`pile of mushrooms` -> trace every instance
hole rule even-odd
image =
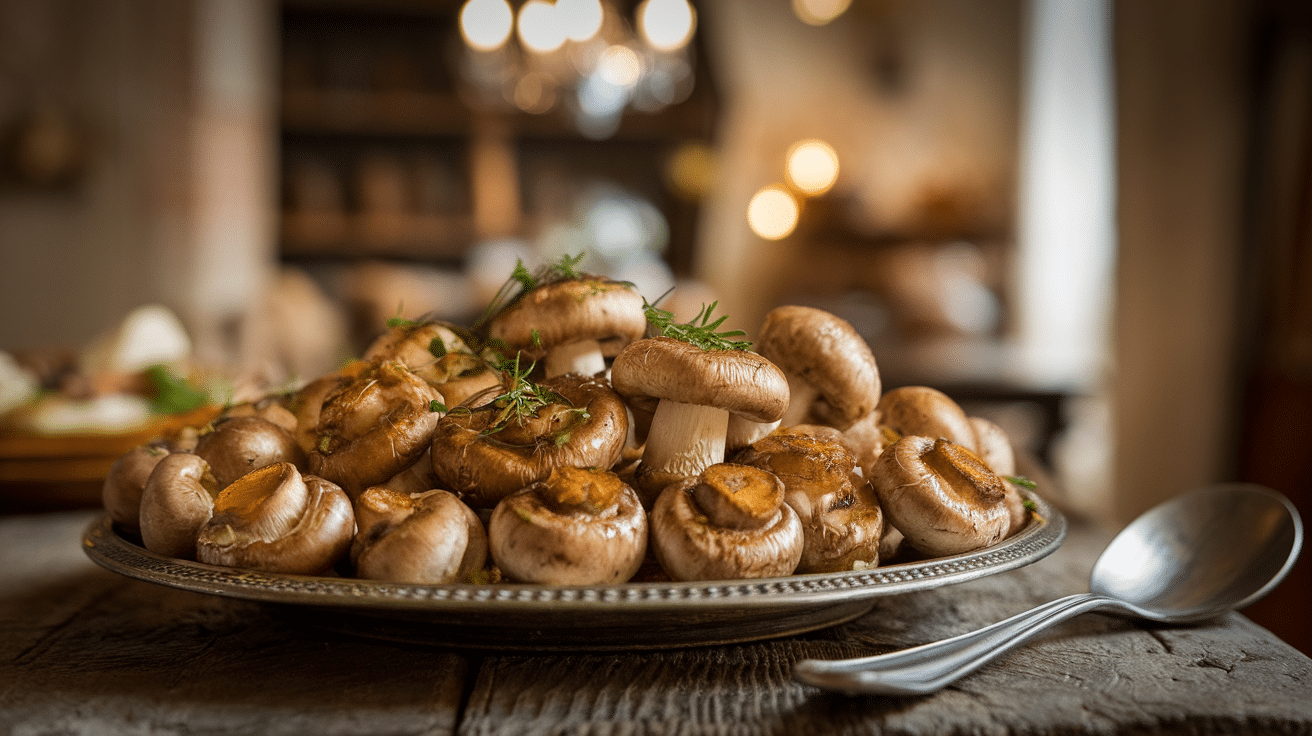
[[[995,544],[1029,523],[1009,438],[997,424],[967,414],[946,394],[925,386],[900,387],[883,393],[874,354],[849,323],[820,309],[784,305],[768,314],[753,345],[712,317],[713,303],[689,323],[646,303],[631,285],[573,271],[578,259],[568,257],[532,275],[520,267],[482,319],[468,327],[432,320],[397,320],[356,360],[293,391],[226,408],[209,424],[135,448],[116,461],[104,483],[103,502],[116,529],[158,555],[285,574],[336,575],[408,583],[603,585],[635,580],[716,580],[869,569],[892,561],[953,555]]]

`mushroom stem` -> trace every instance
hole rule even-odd
[[[594,376],[605,371],[606,367],[605,361],[599,341],[591,338],[558,346],[548,352],[545,358],[544,370],[547,378],[572,372],[587,376]]]
[[[795,374],[787,373],[786,377],[790,393],[789,405],[778,425],[785,428],[805,423],[812,405],[821,395],[820,390],[804,378]]]
[[[653,469],[684,476],[696,476],[712,465],[723,462],[729,415],[728,410],[661,399],[656,408],[646,443],[642,463]]]

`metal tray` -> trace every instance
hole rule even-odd
[[[871,610],[876,598],[955,584],[1027,566],[1055,551],[1066,535],[1066,521],[1057,509],[1033,493],[1026,494],[1035,506],[1028,526],[995,546],[960,555],[887,565],[864,571],[707,582],[633,582],[619,585],[578,587],[516,584],[460,585],[401,584],[345,578],[283,575],[209,565],[160,556],[119,535],[105,514],[87,528],[82,548],[93,561],[111,571],[143,581],[189,591],[281,605],[288,614],[311,625],[373,638],[444,646],[514,650],[594,651],[666,648],[731,643],[793,635],[846,622]]]

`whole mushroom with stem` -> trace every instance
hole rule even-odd
[[[671,485],[662,491],[650,515],[651,542],[655,556],[668,575],[676,581],[758,578],[788,575],[795,571],[803,553],[803,531],[796,513],[784,500],[784,485],[773,473],[757,468],[727,463],[718,463],[707,468],[699,475]]]
[[[632,284],[574,271],[580,257],[567,256],[533,276],[520,265],[513,280],[523,288],[510,303],[491,317],[487,327],[488,342],[501,345],[507,358],[519,355],[542,364],[545,378],[573,372],[589,376],[601,375],[606,369],[606,359],[646,333],[646,322],[642,298]]]
[[[212,516],[215,500],[221,489],[205,460],[195,454],[178,452],[166,455],[159,460],[146,483],[140,500],[139,523],[143,543],[146,549],[159,554],[182,559],[195,559],[197,555],[197,539],[200,531]]]
[[[493,558],[499,569],[511,579],[523,582],[559,585],[597,585],[629,581],[642,565],[647,547],[648,519],[634,490],[613,473],[601,469],[565,466],[554,469],[548,477],[502,499],[493,512],[487,529]]]
[[[710,321],[713,303],[689,323],[675,325],[670,313],[650,308],[649,317],[663,331],[660,336],[635,341],[619,353],[612,366],[611,381],[616,390],[637,409],[650,413],[652,417],[635,479],[646,506],[670,483],[699,475],[704,469],[724,461],[730,417],[736,415],[760,424],[779,420],[788,405],[788,385],[784,374],[766,358],[747,349],[751,343],[734,339],[741,331],[716,332],[725,317]]]

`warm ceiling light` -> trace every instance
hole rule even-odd
[[[747,217],[749,226],[756,235],[767,240],[779,240],[791,234],[797,225],[800,212],[799,204],[783,186],[773,185],[764,188],[754,195],[748,206]]]
[[[585,42],[594,37],[601,29],[604,18],[604,10],[600,0],[556,0],[555,7],[567,39],[578,42]]]
[[[541,0],[530,0],[520,8],[518,19],[518,32],[520,40],[524,46],[533,51],[541,53],[548,53],[558,49],[567,41],[561,15],[554,4]]]
[[[820,140],[813,139],[800,141],[792,146],[788,153],[786,163],[787,178],[792,185],[803,193],[812,196],[822,194],[830,189],[836,181],[839,169],[839,163],[836,151],[827,143]]]
[[[830,22],[847,10],[852,0],[792,0],[793,10],[797,17],[809,25],[818,26],[824,25]]]
[[[513,27],[514,18],[512,9],[506,0],[468,0],[461,9],[459,19],[461,32],[466,43],[477,50],[490,51],[501,47],[509,37]]]
[[[641,77],[642,69],[642,61],[636,52],[626,46],[620,45],[612,45],[603,52],[598,62],[598,72],[604,80],[617,87],[626,88],[635,85]]]
[[[664,51],[674,51],[686,45],[691,38],[696,23],[695,12],[686,0],[644,0],[637,10],[638,21],[643,36],[652,47]]]

